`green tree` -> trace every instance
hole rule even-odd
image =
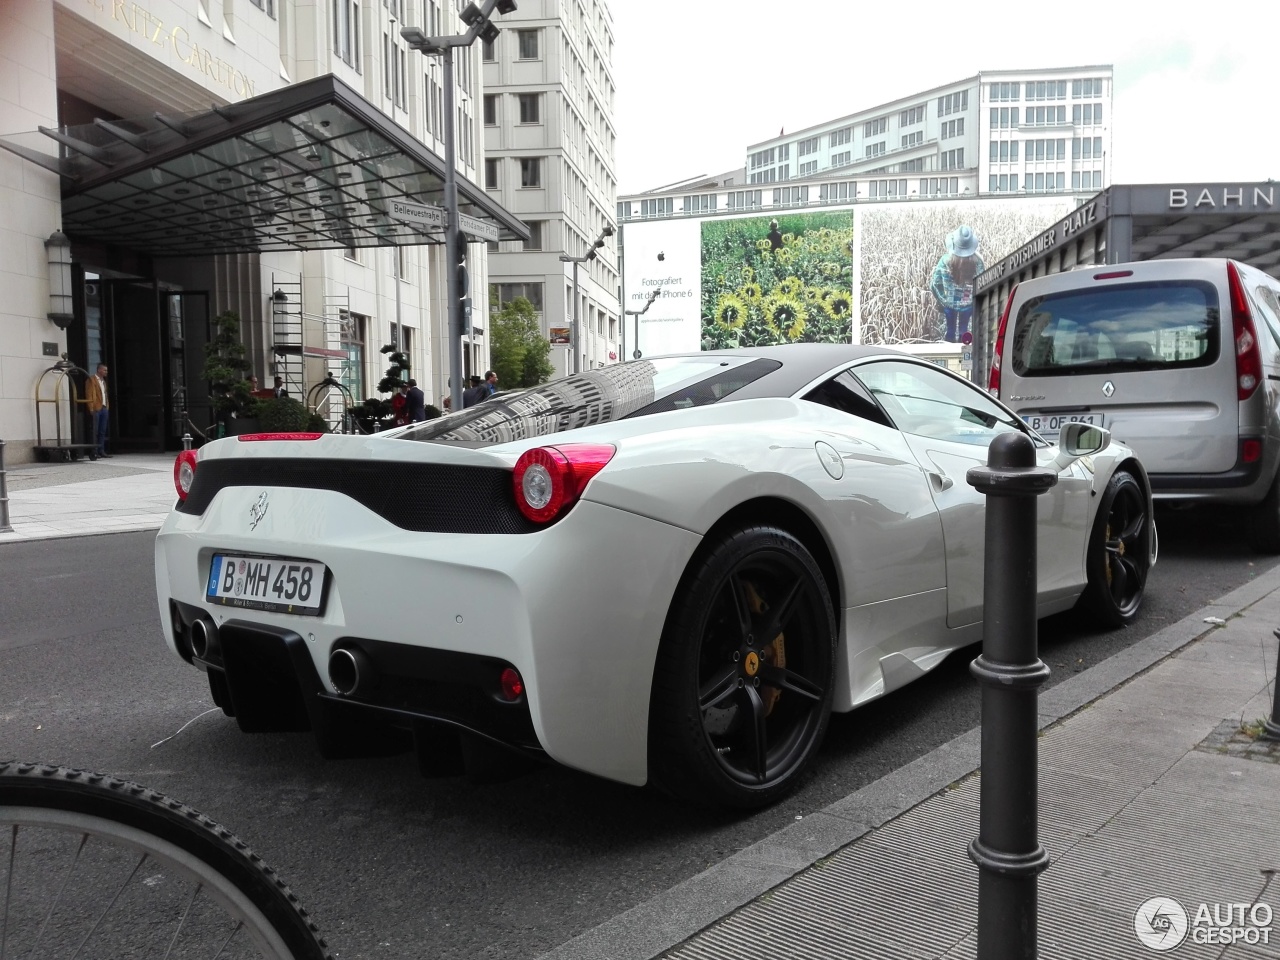
[[[547,381],[554,371],[550,359],[550,343],[547,335],[543,333],[532,303],[524,297],[517,297],[500,309],[491,301],[490,328],[490,345],[492,369],[498,374],[500,385],[504,387],[530,387]]]
[[[214,335],[205,346],[204,378],[209,382],[210,394],[214,409],[220,420],[232,414],[243,417],[253,404],[250,386],[245,379],[250,366],[245,357],[245,349],[240,336],[240,317],[236,311],[228,310],[214,318]]]

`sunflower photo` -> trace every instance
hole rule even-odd
[[[853,227],[851,210],[709,220],[701,225],[701,348],[714,349],[804,342],[849,343],[852,337]]]

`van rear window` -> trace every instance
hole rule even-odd
[[[1056,293],[1028,300],[1019,310],[1013,335],[1012,368],[1018,376],[1046,376],[1129,370],[1207,366],[1216,361],[1219,349],[1219,303],[1215,285],[1202,281],[1163,281],[1117,285]]]

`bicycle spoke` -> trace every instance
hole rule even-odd
[[[9,867],[6,882],[5,898],[3,914],[0,914],[0,960],[4,960],[6,949],[7,927],[13,880],[13,875],[17,841],[18,828],[16,824],[12,827],[9,862]]]
[[[28,954],[29,959],[35,954],[36,947],[40,942],[57,906],[61,903],[62,898],[79,862],[80,857],[89,839],[89,833],[84,833],[67,870],[57,894],[50,906],[48,911],[33,941],[31,950]],[[4,955],[0,951],[0,959]]]
[[[97,931],[99,927],[148,858],[149,854],[144,852],[132,871],[125,879],[92,928],[81,943],[73,955],[72,960],[79,956],[90,939]]]
[[[167,960],[171,955],[197,897],[203,888],[203,884],[196,884],[191,896],[179,920],[178,926],[162,960]]]
[[[236,926],[223,944],[213,958],[213,960],[217,960],[224,955],[227,947],[243,926],[243,921],[237,921]]]

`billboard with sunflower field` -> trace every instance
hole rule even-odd
[[[625,224],[625,272],[628,352],[661,353],[804,342],[895,344],[966,343],[972,332],[973,280],[985,264],[1009,253],[1069,213],[1079,201],[1069,194],[858,203],[841,207],[780,208],[767,214],[690,216],[634,220]]]
[[[704,221],[701,230],[701,345],[705,349],[804,342],[851,343],[853,328],[853,218],[850,209]]]

